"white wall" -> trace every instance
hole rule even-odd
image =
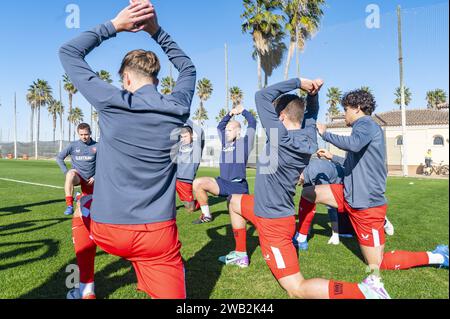
[[[431,126],[427,127],[423,126],[407,127],[407,153],[408,165],[419,165],[424,163],[425,152],[429,149],[431,149],[433,154],[433,161],[437,163],[444,161],[445,164],[449,164],[449,126]],[[396,138],[402,135],[402,131],[401,127],[388,127],[386,130],[386,139],[394,142]],[[444,139],[444,146],[434,146],[433,144],[435,136],[442,136]],[[395,165],[398,163],[393,163],[389,160],[389,165]],[[400,147],[395,145],[394,148],[400,149]],[[391,151],[387,154],[391,153]]]
[[[433,161],[437,163],[444,161],[445,164],[449,164],[449,125],[443,126],[411,126],[407,128],[407,133],[408,147],[407,151],[408,163],[409,166],[418,166],[424,163],[424,156],[427,150],[431,148],[433,155]],[[396,138],[402,135],[402,127],[385,127],[386,136],[388,163],[388,165],[401,165],[401,154],[400,147],[396,145]],[[351,134],[351,128],[331,128],[328,130],[332,133],[347,136]],[[444,137],[444,146],[433,146],[434,137],[438,135]],[[330,151],[339,156],[345,156],[345,152],[341,151],[331,145],[329,146]]]

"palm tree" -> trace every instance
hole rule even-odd
[[[63,75],[64,89],[68,94],[69,98],[69,109],[68,111],[69,115],[72,111],[73,107],[73,97],[78,91],[76,87],[74,85],[70,80],[67,74]],[[68,133],[69,139],[69,143],[71,140],[71,124],[69,120],[69,129]]]
[[[285,79],[287,80],[289,76],[289,70],[295,49],[302,51],[304,50],[306,41],[312,37],[318,30],[323,13],[321,6],[325,3],[325,0],[284,0],[282,7],[286,17],[285,29],[290,37],[290,42],[288,54],[285,67]]]
[[[409,88],[405,86],[404,88],[405,102],[405,106],[407,106],[411,103],[412,97],[412,93],[411,93]],[[397,105],[401,108],[401,89],[402,88],[398,87],[395,92],[395,96],[396,98],[394,102]]]
[[[200,104],[199,108],[196,113],[195,112],[197,118],[195,119],[200,122],[198,123],[203,123],[204,121],[208,119],[206,110],[204,107],[204,102],[206,102],[211,96],[213,92],[213,86],[210,80],[206,78],[202,78],[204,79],[199,80],[197,84],[197,94],[200,100]]]
[[[261,57],[269,52],[270,48],[270,43],[277,34],[282,33],[282,28],[281,24],[283,20],[283,16],[279,14],[274,13],[275,10],[281,8],[282,4],[281,0],[243,0],[245,10],[241,17],[244,21],[242,28],[243,33],[251,33],[256,51],[256,56],[258,67],[258,86],[260,90],[262,87],[262,61]]]
[[[330,121],[332,118],[341,114],[337,106],[340,104],[342,97],[342,93],[340,89],[336,87],[330,87],[328,90],[327,94],[327,98],[328,98],[327,104],[329,104],[329,107],[327,116]]]
[[[260,55],[261,66],[264,72],[265,77],[264,80],[264,87],[267,87],[268,83],[268,78],[272,76],[274,70],[282,64],[283,60],[284,53],[286,49],[286,45],[283,41],[284,35],[283,33],[278,33],[269,43],[269,49],[267,53]],[[258,53],[256,47],[253,54],[253,59],[258,59]]]
[[[163,78],[161,84],[162,88],[161,93],[165,95],[167,95],[171,94],[176,84],[175,80],[170,76]]]
[[[75,129],[79,124],[83,122],[84,116],[84,115],[81,109],[77,107],[73,109],[72,110],[69,114],[68,119],[69,122],[74,125],[73,138],[74,141],[75,139],[75,133],[76,129]]]
[[[38,99],[36,87],[33,85],[31,85],[28,90],[28,92],[26,98],[27,102],[30,106],[31,110],[30,127],[30,143],[33,143],[34,139],[34,116],[36,111],[39,98]]]
[[[218,117],[217,115],[216,120],[219,124],[223,118],[229,113],[226,108],[222,108],[219,112]]]
[[[52,94],[52,90],[47,81],[38,79],[29,87],[27,96],[27,100],[30,105],[33,105],[32,108],[37,114],[36,136],[35,143],[35,159],[38,160],[38,145],[40,137],[40,108],[46,106],[53,99],[51,95]],[[34,121],[33,114],[32,119],[32,126]]]
[[[230,88],[230,98],[232,102],[232,105],[233,109],[235,108],[242,103],[243,97],[243,92],[239,87],[235,86]]]
[[[436,90],[428,91],[426,97],[428,109],[433,109],[438,110],[442,104],[446,103],[447,101],[447,92],[441,89],[434,89]]]
[[[369,93],[373,95],[373,93],[370,87],[368,86],[363,86],[359,89],[365,92]]]
[[[49,102],[47,110],[49,114],[52,118],[53,126],[53,142],[57,141],[56,140],[56,134],[57,120],[59,114],[60,118],[61,122],[60,123],[62,128],[62,113],[64,109],[64,107],[60,101],[55,101],[57,100],[53,99]]]
[[[199,123],[197,124],[203,126],[205,121],[209,119],[207,111],[205,108],[198,108],[195,113],[193,119]]]

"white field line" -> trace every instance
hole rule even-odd
[[[52,188],[57,189],[64,189],[64,187],[55,186],[51,185],[42,184],[29,182],[16,180],[4,178],[0,178],[0,180],[17,183],[30,185],[37,186]]]

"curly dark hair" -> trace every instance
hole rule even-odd
[[[343,97],[341,103],[344,108],[349,107],[355,109],[359,107],[365,114],[369,116],[373,114],[377,106],[376,101],[374,97],[371,93],[364,90],[358,89],[360,90],[356,90],[346,93]]]

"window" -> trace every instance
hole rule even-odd
[[[433,139],[433,145],[436,146],[444,146],[444,138],[441,136],[435,136]]]
[[[396,146],[403,146],[403,136],[398,136],[396,139]]]

